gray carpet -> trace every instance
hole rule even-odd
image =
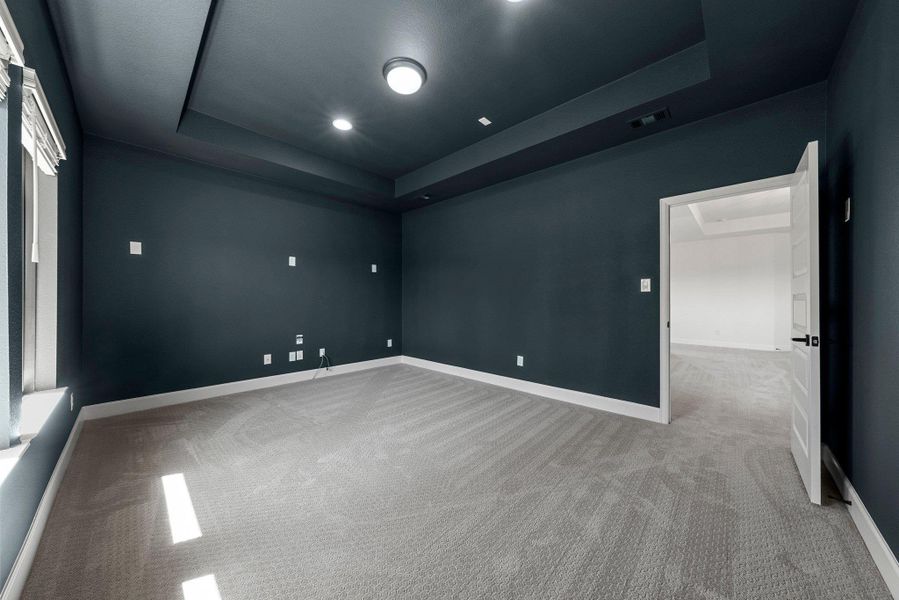
[[[351,599],[453,598],[758,599],[890,598],[844,507],[834,501],[823,507],[809,505],[789,452],[787,433],[786,367],[783,357],[764,353],[684,349],[673,358],[674,422],[670,427],[612,415],[405,366],[396,366],[86,423],[53,511],[26,589],[26,599],[181,599],[182,582],[213,574],[223,600],[290,598]],[[183,472],[203,536],[177,545],[172,540],[160,476]]]

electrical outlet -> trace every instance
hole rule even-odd
[[[289,362],[295,362],[296,360],[296,352],[289,352]]]
[[[378,266],[376,265],[378,264],[372,264],[371,267],[371,272],[373,273],[377,273]]]
[[[390,348],[391,348],[393,344],[392,339],[388,339],[387,342],[387,347]]]
[[[263,358],[263,364],[266,365],[270,365],[272,362],[272,355],[270,354],[265,354]]]
[[[524,357],[520,355],[518,355],[516,361],[517,366],[519,367],[523,367],[524,365]]]
[[[326,353],[325,352],[325,348],[320,348],[319,351],[319,357],[325,357]]]
[[[296,352],[296,360],[299,361],[304,359],[304,351],[301,350]]]
[[[296,257],[294,256],[289,256],[289,260],[288,262],[289,266],[294,267],[296,266]]]
[[[297,334],[296,337],[296,345],[302,345],[303,343],[303,334]]]
[[[129,250],[131,255],[142,255],[142,243],[137,241],[129,241]]]
[[[640,289],[641,293],[647,293],[651,292],[651,278],[642,278],[640,281]]]

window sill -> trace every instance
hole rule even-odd
[[[30,443],[39,433],[53,411],[67,395],[67,388],[58,388],[52,390],[42,391],[24,395],[22,401],[22,412],[20,426],[20,443],[7,449],[0,450],[0,486],[27,449]]]

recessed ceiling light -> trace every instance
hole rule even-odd
[[[401,57],[397,57],[387,61],[383,69],[383,75],[391,89],[400,94],[405,95],[415,94],[423,85],[427,79],[427,75],[423,66],[413,59]]]
[[[339,130],[344,131],[348,131],[354,128],[351,122],[342,118],[338,118],[332,121],[332,125]]]
[[[479,124],[480,123],[484,126],[488,126],[492,124],[492,121],[486,117],[482,117],[478,119]]]

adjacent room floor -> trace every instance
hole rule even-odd
[[[788,449],[785,357],[777,354],[682,348],[672,357],[674,423],[667,426],[609,414],[410,367],[395,366],[86,423],[45,532],[24,597],[30,599],[179,599],[186,581],[200,581],[217,588],[222,600],[289,598],[416,598],[799,599],[890,598],[844,506],[830,500],[823,508],[809,504]],[[182,473],[199,528],[194,538],[174,544],[161,477]]]

